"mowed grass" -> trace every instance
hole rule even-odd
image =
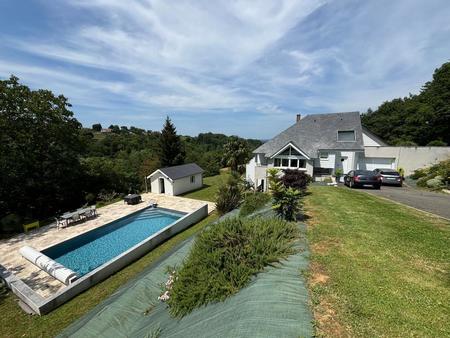
[[[16,296],[10,292],[4,297],[0,296],[0,337],[52,337],[59,333],[71,323],[85,314],[95,306],[108,297],[121,286],[144,270],[150,264],[154,262],[162,255],[170,250],[183,241],[203,228],[208,224],[218,218],[217,214],[214,212],[206,218],[183,232],[173,237],[156,248],[146,255],[102,282],[96,285],[91,288],[47,315],[43,316],[34,316],[28,315],[19,308]]]
[[[203,188],[182,195],[183,197],[201,200],[214,202],[216,198],[216,194],[219,186],[224,183],[229,175],[228,171],[223,170],[220,175],[206,177],[202,180],[204,185]]]
[[[323,187],[310,187],[311,194],[306,198],[305,205],[309,218],[308,235],[311,252],[311,267],[309,275],[309,283],[317,332],[317,336],[402,337],[410,336],[423,337],[445,337],[450,335],[450,222],[359,192],[345,188]]]

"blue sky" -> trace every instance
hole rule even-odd
[[[384,101],[419,91],[424,82],[430,80],[433,70],[450,59],[450,4],[448,0],[296,1],[230,1],[74,0],[70,1],[24,0],[2,0],[0,4],[0,78],[14,74],[32,88],[48,88],[69,98],[76,117],[86,126],[98,122],[107,127],[110,123],[159,130],[166,115],[171,116],[181,134],[193,135],[209,131],[266,139],[292,124],[297,113],[306,114],[345,111],[365,111],[369,107],[375,108]]]

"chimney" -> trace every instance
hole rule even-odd
[[[301,118],[301,114],[297,114],[296,117],[296,122],[298,123],[299,122]]]

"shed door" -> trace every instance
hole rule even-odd
[[[160,193],[163,194],[165,193],[165,182],[164,178],[159,178],[159,183]]]

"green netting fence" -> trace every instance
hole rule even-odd
[[[167,280],[167,267],[180,265],[188,253],[195,238],[191,238],[181,244],[119,290],[109,298],[66,329],[59,337],[197,337],[309,337],[313,336],[312,319],[308,299],[308,293],[303,275],[308,266],[308,251],[305,239],[300,239],[296,244],[296,253],[276,266],[267,268],[255,277],[248,286],[223,302],[213,303],[195,310],[181,319],[174,318],[170,316],[166,305],[157,299],[161,292],[161,284]],[[305,229],[303,224],[299,224],[304,235]]]

